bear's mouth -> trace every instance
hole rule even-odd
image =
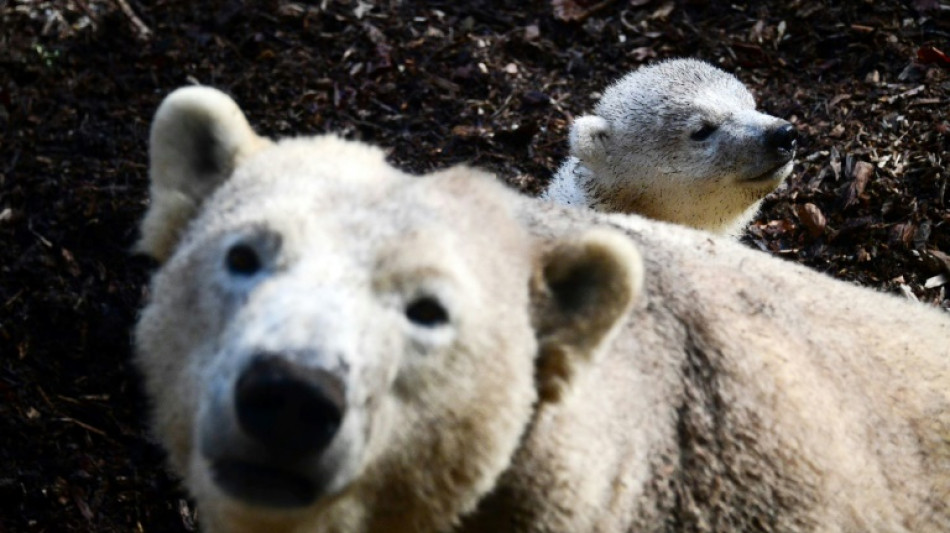
[[[308,506],[316,500],[318,492],[316,485],[313,481],[301,475],[277,467],[237,460],[218,460],[213,463],[212,472],[215,483],[228,495],[248,503],[273,508],[294,508]]]
[[[781,162],[763,173],[751,178],[741,180],[745,183],[759,185],[771,182],[779,182],[784,179],[791,171],[792,158],[789,158],[789,160]]]

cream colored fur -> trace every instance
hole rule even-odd
[[[950,530],[950,318],[933,309],[838,281],[698,231],[636,217],[567,209],[521,197],[476,170],[460,167],[413,180],[386,165],[377,150],[329,136],[270,143],[233,165],[234,173],[193,201],[198,207],[182,234],[181,216],[146,215],[156,231],[165,219],[172,248],[152,282],[151,298],[135,331],[137,360],[154,406],[153,427],[197,504],[203,529],[212,532],[465,532],[816,531],[934,532]],[[227,494],[213,477],[221,453],[284,469],[281,459],[259,454],[234,423],[231,404],[236,377],[257,352],[336,375],[345,386],[347,413],[325,454],[286,473],[318,487],[315,501],[289,509],[268,508]],[[435,298],[448,311],[445,323],[423,327],[406,317],[407,305],[423,294]],[[230,272],[224,260],[235,245],[253,247],[261,262],[253,275]]]
[[[723,234],[739,234],[755,215],[764,197],[778,187],[791,171],[793,153],[785,152],[778,158],[765,139],[769,132],[788,122],[756,111],[753,97],[738,79],[707,63],[690,59],[677,59],[639,68],[608,87],[592,115],[578,116],[570,130],[570,155],[541,196],[560,204],[588,206],[607,212],[633,213]],[[697,140],[690,137],[705,126],[716,126],[708,138]]]

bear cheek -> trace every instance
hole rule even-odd
[[[195,447],[195,430],[198,411],[206,382],[200,378],[207,370],[208,363],[214,360],[215,347],[218,343],[215,335],[223,326],[223,320],[215,307],[207,305],[207,294],[199,294],[186,285],[172,286],[159,277],[154,285],[154,302],[144,310],[135,332],[136,362],[146,381],[149,397],[153,399],[151,421],[152,433],[161,439],[169,454],[170,467],[180,475],[186,475]],[[205,310],[199,311],[200,306],[208,306]],[[186,312],[171,311],[185,308]]]
[[[153,399],[151,417],[152,432],[164,441],[169,451],[173,466],[179,473],[189,452],[191,427],[190,422],[194,396],[187,370],[186,351],[162,307],[150,306],[145,311],[135,331],[136,363],[144,378],[149,397]]]

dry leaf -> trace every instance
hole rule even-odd
[[[874,169],[873,165],[864,161],[857,161],[854,165],[850,173],[852,177],[852,181],[845,187],[841,198],[842,206],[845,209],[856,204],[860,196],[864,191],[873,173]]]
[[[891,229],[889,237],[889,244],[894,245],[901,244],[905,247],[909,248],[917,227],[912,223],[900,223],[893,226]]]
[[[873,164],[863,161],[859,161],[854,165],[853,176],[857,194],[862,194],[873,173],[874,169]]]
[[[808,230],[809,234],[813,237],[818,237],[824,233],[826,226],[826,218],[818,207],[810,202],[805,204],[796,206],[796,214],[804,227]]]
[[[649,18],[656,20],[656,19],[663,20],[667,19],[672,12],[675,7],[674,2],[670,1],[665,3],[657,9],[651,14]]]
[[[555,17],[563,21],[582,21],[597,11],[598,11],[617,0],[604,0],[600,1],[594,0],[550,0]]]

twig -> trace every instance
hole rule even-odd
[[[85,0],[76,0],[76,2],[89,19],[91,25],[94,30],[98,28],[98,21],[96,16]]]
[[[74,418],[68,417],[61,417],[55,420],[71,423],[76,425],[90,432],[98,435],[111,442],[115,443],[116,441],[109,436],[106,432],[100,429],[78,420]]]
[[[126,16],[127,16],[134,27],[138,35],[141,40],[148,40],[150,37],[152,32],[141,20],[135,13],[126,0],[115,0],[117,4]]]

